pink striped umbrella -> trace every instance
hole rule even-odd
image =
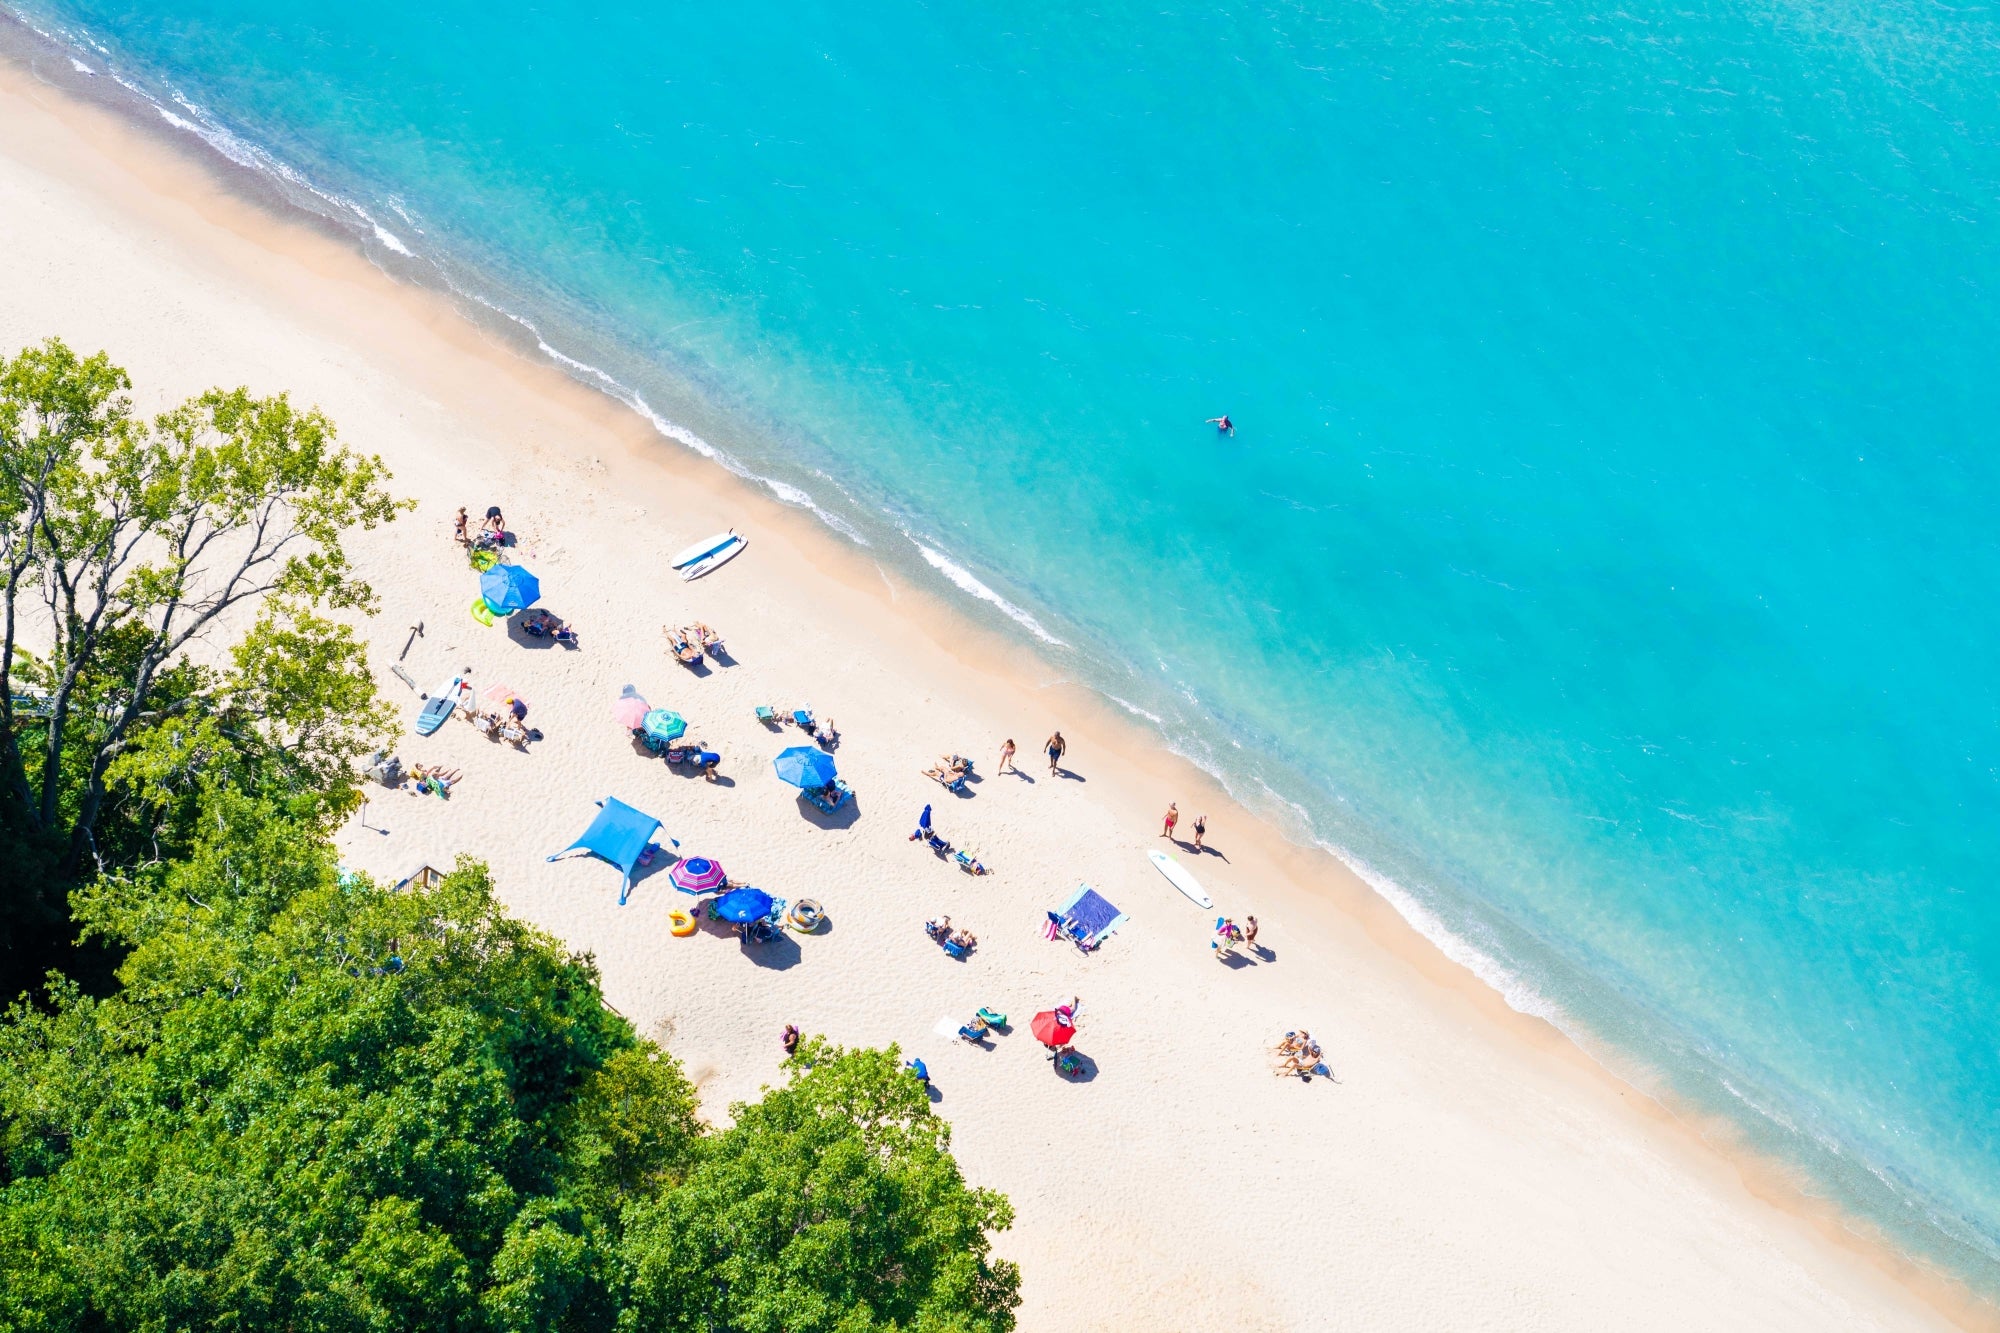
[[[679,861],[669,869],[669,880],[683,892],[696,895],[716,891],[727,883],[726,873],[720,864],[704,857],[689,857]]]

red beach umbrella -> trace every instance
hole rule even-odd
[[[1067,1045],[1075,1037],[1075,1029],[1058,1018],[1053,1010],[1036,1013],[1031,1022],[1031,1031],[1035,1038],[1047,1046],[1055,1048]]]

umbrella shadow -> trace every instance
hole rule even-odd
[[[1066,1074],[1055,1068],[1055,1058],[1051,1057],[1052,1068],[1059,1078],[1066,1082],[1079,1083],[1088,1083],[1094,1081],[1099,1072],[1099,1066],[1094,1059],[1072,1049],[1071,1053],[1079,1066],[1076,1073]]]
[[[740,943],[740,949],[755,965],[771,970],[788,970],[802,961],[803,953],[790,931],[780,930],[777,935],[761,943],[743,939]]]
[[[831,812],[826,811],[815,805],[801,794],[796,805],[808,821],[823,829],[847,829],[859,819],[858,798],[851,795]]]

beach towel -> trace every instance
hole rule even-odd
[[[1088,938],[1100,942],[1116,930],[1128,917],[1088,885],[1082,885],[1072,897],[1057,910],[1065,925],[1077,931],[1082,938]]]

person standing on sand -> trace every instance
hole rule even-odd
[[[492,532],[497,536],[504,537],[506,529],[504,517],[501,510],[498,506],[489,506],[483,528]]]
[[[468,525],[469,521],[467,508],[461,506],[457,511],[454,534],[456,539],[461,546],[470,547],[472,543],[472,538],[469,532]]]
[[[1200,852],[1205,834],[1205,814],[1197,816],[1193,824],[1193,847],[1195,851]]]
[[[1045,750],[1049,757],[1051,774],[1056,774],[1060,772],[1060,762],[1066,751],[1066,743],[1060,732],[1056,731],[1045,744]]]
[[[1245,946],[1255,948],[1258,930],[1258,921],[1254,915],[1248,915],[1243,930]]]
[[[1006,773],[1014,771],[1013,766],[1013,757],[1016,751],[1016,746],[1013,739],[1009,738],[1004,741],[1001,751],[999,763],[996,769],[996,773]]]
[[[1164,817],[1163,828],[1161,836],[1165,838],[1171,839],[1178,820],[1178,813],[1177,804],[1171,802]]]

